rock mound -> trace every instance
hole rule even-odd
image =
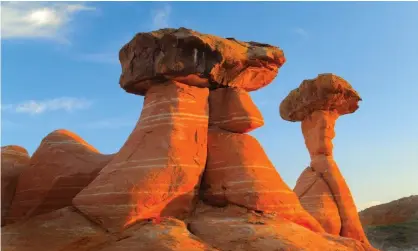
[[[112,155],[103,155],[77,135],[67,130],[56,130],[45,137],[38,148],[30,159],[29,167],[23,170],[19,178],[16,190],[16,194],[11,205],[9,213],[6,219],[6,223],[8,224],[37,215],[53,211],[71,205],[72,198],[91,182],[102,168],[110,161]]]
[[[4,226],[4,219],[8,213],[10,206],[15,195],[16,188],[19,177],[24,169],[28,168],[30,158],[28,154],[27,150],[22,147],[14,145],[7,146],[1,147],[1,225]]]
[[[418,195],[414,195],[402,198],[391,202],[378,205],[368,208],[364,210],[359,213],[362,224],[367,226],[378,225],[389,225],[393,224],[409,222],[409,221],[418,220]]]

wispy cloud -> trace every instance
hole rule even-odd
[[[165,4],[160,8],[153,10],[151,14],[152,14],[152,28],[155,29],[168,28],[169,26],[170,17],[171,13],[171,6],[167,4]]]
[[[297,28],[296,28],[292,31],[295,33],[300,36],[304,38],[308,38],[309,37],[309,33],[304,29],[299,27]]]
[[[66,41],[63,30],[69,23],[75,14],[84,11],[94,11],[95,8],[86,6],[85,4],[79,3],[59,3],[37,2],[2,2],[1,5],[2,9],[1,26],[1,35],[2,39],[24,38],[45,38]]]
[[[83,127],[90,129],[116,129],[124,127],[132,127],[134,126],[136,122],[134,120],[130,120],[125,118],[107,118],[109,119],[105,119],[88,123]]]
[[[67,112],[71,112],[75,110],[85,109],[89,107],[92,103],[91,101],[80,98],[63,97],[59,98],[38,101],[34,100],[30,100],[26,101],[16,104],[10,104],[2,105],[1,108],[2,111],[8,111],[18,113],[25,113],[33,115],[40,114],[51,111],[55,111],[62,110]]]
[[[360,206],[359,206],[358,210],[361,211],[370,207],[382,204],[380,201],[371,201],[366,203],[365,203]]]

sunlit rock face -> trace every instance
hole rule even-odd
[[[359,107],[358,103],[361,99],[359,95],[346,80],[333,74],[320,74],[317,78],[303,81],[299,87],[289,93],[280,105],[280,114],[283,119],[290,121],[301,121],[302,132],[305,139],[305,143],[311,157],[310,170],[302,173],[294,190],[296,191],[303,206],[320,222],[327,232],[358,240],[368,245],[369,243],[361,225],[355,204],[346,182],[333,158],[333,147],[332,140],[335,136],[334,128],[336,120],[339,116],[355,112]],[[311,183],[310,187],[303,183]],[[338,207],[338,213],[334,208]]]
[[[139,220],[164,216],[172,216],[182,218],[186,217],[193,209],[202,174],[206,164],[208,125],[208,89],[186,85],[178,82],[169,81],[162,84],[154,85],[147,91],[141,115],[135,128],[119,152],[90,185],[76,196],[73,202],[75,206],[92,220],[102,225],[110,231],[119,231],[125,227]]]

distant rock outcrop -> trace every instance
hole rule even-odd
[[[27,150],[19,146],[10,145],[8,146],[1,147],[1,225],[4,226],[4,219],[7,214],[13,199],[15,195],[16,188],[19,177],[23,171],[29,166],[29,162],[30,158],[28,154]]]
[[[45,137],[38,148],[30,159],[29,167],[24,169],[18,181],[15,196],[6,219],[6,224],[29,218],[33,216],[53,211],[71,205],[73,197],[91,182],[102,168],[109,162],[112,156],[100,154],[97,150],[75,134],[66,130],[56,130]]]
[[[310,167],[302,173],[294,190],[298,195],[303,206],[320,222],[327,232],[358,240],[367,245],[368,241],[360,222],[355,204],[350,191],[338,167],[333,158],[333,149],[332,140],[335,136],[334,128],[337,118],[342,115],[355,112],[358,108],[358,102],[362,99],[347,81],[333,74],[320,74],[317,78],[303,81],[301,85],[287,96],[280,105],[280,114],[283,119],[290,121],[301,121],[302,132],[311,158]]]
[[[371,226],[376,225],[389,225],[393,224],[402,223],[415,220],[418,221],[418,195],[411,195],[413,196],[406,197],[386,203],[374,206],[363,210],[359,213],[360,219],[363,225]]]

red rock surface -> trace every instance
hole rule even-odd
[[[315,111],[324,110],[330,111],[335,109],[339,115],[349,114],[355,112],[358,108],[358,102],[362,100],[359,95],[345,79],[333,74],[319,74],[317,78],[313,79],[305,80],[301,83],[299,87],[291,91],[288,96],[284,99],[280,105],[280,115],[284,120],[293,121],[302,121],[307,116]]]
[[[210,129],[208,139],[208,159],[202,182],[202,196],[209,203],[215,205],[225,205],[229,203],[239,205],[254,210],[270,212],[275,212],[281,216],[315,231],[323,232],[322,228],[316,220],[303,209],[295,193],[285,184],[265,153],[262,147],[255,138],[246,134],[238,134],[232,133],[219,129]]]
[[[206,164],[208,113],[208,89],[189,86],[176,82],[168,82],[164,84],[153,85],[147,93],[141,115],[137,125],[120,151],[93,182],[76,197],[73,202],[75,206],[89,217],[111,231],[119,231],[124,227],[138,220],[162,216],[172,216],[181,218],[190,213],[193,208],[201,177]]]
[[[340,219],[338,208],[333,195],[328,185],[318,172],[317,174],[312,168],[308,167],[302,173],[298,179],[294,191],[298,197],[303,207],[319,222],[326,232],[335,235],[339,235],[341,230],[341,217]]]
[[[25,222],[13,224],[6,226],[1,229],[1,249],[5,251],[87,251],[100,250],[111,238],[101,229],[90,222],[84,217],[76,212],[70,207],[66,207],[52,212],[34,217]]]
[[[264,125],[263,117],[261,113],[253,102],[249,93],[244,90],[235,88],[222,88],[210,91],[209,98],[209,124],[231,132],[240,133],[247,133]]]
[[[30,217],[48,212],[71,205],[73,197],[93,180],[101,169],[110,161],[111,155],[102,155],[94,148],[74,133],[64,130],[56,130],[45,137],[36,151],[30,159],[30,166],[24,170],[20,176],[17,186],[15,196],[6,219],[7,224]]]
[[[414,195],[402,198],[391,202],[378,205],[368,208],[364,210],[359,213],[360,219],[363,225],[373,226],[374,225],[388,225],[409,222],[414,220],[418,222],[418,195]]]
[[[218,87],[223,86],[238,87],[250,91],[259,89],[269,84],[276,76],[280,67],[284,64],[285,60],[282,50],[271,45],[252,42],[243,42],[230,38],[226,39],[212,35],[204,34],[185,28],[177,29],[162,29],[157,31],[145,33],[139,33],[120,50],[119,57],[122,67],[120,86],[128,92],[143,95],[155,83],[162,80],[174,80],[194,86],[207,87]]]
[[[1,225],[4,226],[4,218],[7,214],[15,194],[18,179],[23,170],[28,167],[30,158],[27,151],[23,148],[19,146],[12,145],[8,146],[1,147]]]
[[[301,250],[342,251],[372,251],[376,249],[366,246],[357,241],[339,237],[316,233],[305,228],[290,221],[277,216],[255,213],[243,208],[235,206],[229,206],[222,208],[212,208],[201,204],[196,211],[194,216],[189,221],[189,228],[192,233],[211,245],[220,250],[249,251],[261,250],[266,251],[286,250],[293,251]]]
[[[127,251],[131,250],[150,251],[183,251],[187,250],[194,251],[216,251],[217,249],[213,248],[189,232],[186,224],[181,220],[167,218],[169,219],[162,219],[162,221],[158,223],[149,222],[136,225],[130,228],[122,234],[121,240],[112,243],[99,251]]]
[[[333,158],[332,152],[333,150],[332,140],[335,136],[334,128],[336,119],[341,115],[352,113],[358,109],[358,103],[361,99],[358,94],[347,81],[333,74],[320,74],[317,78],[303,81],[301,85],[290,93],[280,104],[280,114],[283,119],[291,121],[302,121],[302,130],[305,140],[305,144],[311,156],[311,162],[310,166],[315,174],[320,176],[325,183],[321,188],[313,186],[306,191],[312,196],[319,196],[330,192],[336,203],[341,223],[340,235],[346,237],[360,241],[366,245],[370,245],[360,222],[356,207],[350,191],[338,167]],[[327,198],[330,203],[324,204],[322,209],[318,204],[312,208],[308,202],[302,203],[307,210],[312,211],[335,212],[335,207],[329,197]],[[334,227],[325,227],[332,232],[336,231],[337,225]],[[305,188],[306,185],[299,185]],[[330,188],[328,192],[326,187]],[[320,217],[317,213],[316,217]]]

